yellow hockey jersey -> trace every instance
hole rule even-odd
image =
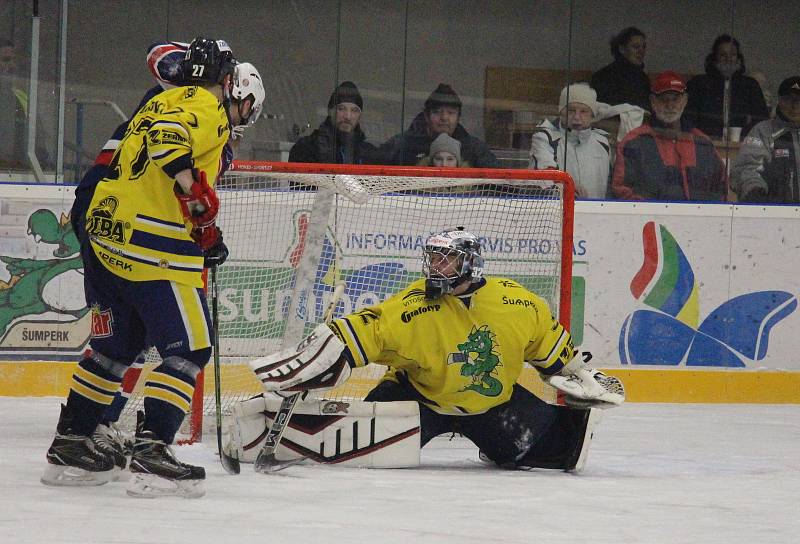
[[[114,274],[132,281],[169,280],[196,287],[202,287],[203,258],[201,249],[190,237],[191,223],[184,220],[179,204],[174,195],[175,175],[182,170],[193,167],[205,172],[210,185],[214,185],[219,172],[222,151],[230,132],[228,117],[221,102],[208,90],[195,86],[174,88],[161,93],[152,99],[134,116],[109,166],[109,174],[97,186],[86,216],[87,231],[94,251],[101,263]]]
[[[574,351],[570,335],[552,315],[546,302],[514,281],[501,278],[487,278],[484,285],[471,294],[469,307],[456,296],[446,295],[435,300],[425,300],[423,279],[416,281],[404,290],[380,304],[333,321],[332,328],[349,349],[358,367],[370,362],[391,366],[384,379],[392,379],[396,371],[404,373],[415,389],[425,397],[428,406],[438,413],[460,415],[479,414],[507,401],[526,361],[545,374],[554,374],[572,359]]]

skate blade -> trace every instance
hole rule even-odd
[[[73,487],[86,486],[97,486],[105,484],[114,479],[114,470],[99,472],[93,472],[75,467],[59,465],[48,464],[40,480],[42,484],[53,486],[69,486]]]
[[[129,496],[137,498],[179,497],[186,498],[198,498],[205,495],[204,480],[171,480],[152,474],[138,474],[133,474],[126,491]]]

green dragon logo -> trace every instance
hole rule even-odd
[[[449,354],[448,359],[448,364],[461,364],[460,375],[470,377],[472,382],[462,390],[470,390],[485,396],[494,397],[500,395],[503,389],[502,383],[492,375],[501,364],[500,359],[494,350],[496,345],[495,334],[484,325],[478,328],[473,327],[465,342],[457,345],[459,352]]]

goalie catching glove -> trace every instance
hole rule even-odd
[[[303,340],[297,345],[252,361],[249,364],[261,382],[266,391],[293,394],[306,391],[322,391],[339,386],[349,378],[351,371],[347,359],[344,355],[345,346],[336,336],[326,324],[320,324]]]
[[[581,360],[580,353],[576,351],[576,356],[557,374],[550,376],[542,376],[545,382],[566,394],[565,402],[569,406],[577,408],[584,408],[593,407],[606,408],[618,406],[624,402],[625,396],[624,386],[618,378],[604,374],[597,370],[584,365],[591,360],[592,356],[590,352],[583,352],[583,360]]]

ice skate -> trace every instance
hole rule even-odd
[[[95,486],[104,484],[113,479],[113,469],[115,465],[113,458],[100,451],[90,437],[76,434],[72,431],[73,416],[68,411],[66,406],[62,405],[60,416],[55,437],[47,453],[48,465],[41,479],[42,484],[57,486]]]
[[[151,498],[162,496],[178,496],[186,498],[198,498],[205,494],[204,484],[205,468],[182,463],[176,459],[171,449],[165,442],[158,439],[154,433],[143,429],[144,415],[140,411],[138,419],[137,428],[129,470],[133,476],[127,490],[127,494],[134,497]]]

